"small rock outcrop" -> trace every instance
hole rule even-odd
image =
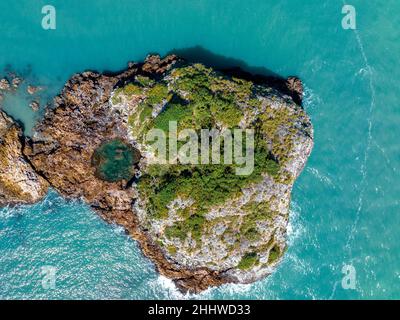
[[[54,99],[54,107],[48,110],[31,138],[21,145],[21,134],[17,126],[5,118],[1,136],[10,141],[4,144],[9,159],[19,154],[9,150],[20,150],[18,177],[7,186],[21,186],[28,203],[41,197],[49,184],[66,198],[81,198],[108,222],[121,225],[139,244],[144,254],[152,260],[160,273],[173,280],[182,291],[197,292],[226,283],[248,283],[262,278],[271,273],[286,251],[286,230],[289,217],[290,194],[294,182],[303,168],[313,146],[313,130],[309,118],[301,107],[302,83],[296,78],[282,79],[278,86],[277,80],[254,83],[198,64],[190,64],[173,55],[162,58],[152,54],[142,63],[130,63],[128,69],[118,74],[104,74],[89,72],[74,75],[66,84],[60,95]],[[171,121],[177,123],[177,130],[189,129],[196,133],[205,128],[221,133],[227,130],[252,129],[255,134],[251,152],[254,156],[254,169],[246,176],[236,175],[239,163],[198,165],[185,163],[180,159],[174,164],[154,164],[155,152],[145,139],[151,129],[172,130],[167,126]],[[9,166],[1,164],[3,172],[12,172]],[[13,202],[9,195],[2,203]],[[31,179],[20,179],[22,172]],[[238,148],[243,150],[243,139]]]
[[[5,91],[10,90],[10,84],[7,78],[4,78],[0,79],[0,90],[4,90]]]
[[[25,204],[34,203],[43,198],[47,191],[48,187],[48,182],[37,173],[23,153],[24,139],[21,128],[13,120],[0,110],[0,206],[11,204]]]

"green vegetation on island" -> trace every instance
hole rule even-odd
[[[194,241],[195,247],[188,241],[189,251],[201,248],[203,237],[215,237],[213,228],[224,226],[225,231],[221,233],[219,240],[231,252],[237,251],[243,241],[255,244],[263,241],[265,236],[260,226],[267,226],[279,213],[276,208],[277,198],[271,195],[270,199],[248,200],[237,207],[240,216],[232,212],[223,219],[208,217],[210,210],[224,210],[226,205],[244,196],[243,189],[261,185],[267,176],[274,183],[290,185],[294,178],[290,172],[286,170],[286,164],[291,158],[290,153],[294,146],[293,138],[298,131],[298,120],[305,115],[300,109],[280,107],[271,89],[256,85],[250,81],[224,75],[200,64],[194,64],[173,68],[162,78],[153,79],[138,74],[133,81],[123,87],[116,89],[111,99],[113,104],[126,104],[131,106],[128,122],[133,138],[141,145],[147,147],[146,134],[153,129],[160,129],[165,133],[167,159],[169,155],[171,122],[177,122],[177,132],[187,129],[195,130],[200,143],[202,129],[217,129],[221,132],[226,129],[254,129],[254,168],[249,175],[238,175],[234,170],[241,166],[235,162],[228,164],[221,163],[198,164],[169,163],[161,164],[147,163],[137,183],[141,203],[146,213],[146,227],[161,223],[163,227],[158,242],[172,256],[183,250],[182,246],[188,239]],[[252,246],[252,251],[243,254],[237,269],[246,270],[259,265],[259,253],[267,254],[269,264],[280,258],[281,252],[279,246]],[[223,152],[225,140],[220,143],[221,154]],[[242,139],[242,148],[244,152],[246,139]],[[200,163],[201,153],[199,148],[197,156]],[[178,141],[178,147],[186,142]]]

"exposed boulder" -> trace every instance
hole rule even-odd
[[[21,128],[9,117],[4,112],[0,111],[0,206],[11,204],[25,204],[37,202],[46,194],[48,187],[47,181],[40,176],[31,165],[23,153],[23,148],[24,142]]]

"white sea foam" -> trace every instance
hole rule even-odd
[[[361,165],[360,170],[362,177],[360,185],[361,185],[361,189],[359,194],[358,203],[356,214],[347,242],[346,247],[351,254],[352,249],[351,247],[351,243],[354,238],[360,218],[362,211],[364,203],[364,196],[366,184],[367,176],[367,167],[369,155],[373,139],[372,140],[373,113],[376,104],[375,99],[376,94],[375,90],[374,81],[373,75],[374,75],[372,66],[371,66],[367,57],[361,37],[357,29],[353,31],[365,66],[361,68],[359,73],[364,76],[364,75],[369,76],[369,86],[371,101],[369,107],[367,111],[368,112],[367,121],[368,125],[367,138],[367,145],[364,153],[363,160]],[[343,4],[346,4],[344,0],[342,0]]]
[[[151,281],[150,282],[149,284],[153,292],[158,292],[161,288],[162,294],[162,295],[167,297],[168,299],[177,300],[186,300],[190,298],[190,294],[184,294],[177,289],[179,288],[177,288],[172,280],[164,276],[160,275],[158,275],[156,279]]]
[[[305,84],[303,84],[303,106],[306,111],[307,111],[308,115],[312,118],[313,110],[314,112],[317,107],[317,106],[322,104],[321,98],[310,88]]]
[[[150,281],[150,286],[153,292],[157,292],[162,291],[162,295],[167,297],[168,299],[179,300],[177,299],[186,300],[208,299],[212,299],[217,290],[220,294],[221,292],[222,297],[227,296],[239,295],[243,295],[247,294],[253,290],[255,284],[225,284],[217,288],[210,288],[198,294],[183,293],[179,291],[172,280],[164,276],[160,275],[154,280]]]
[[[325,184],[331,186],[329,187],[335,188],[335,184],[332,181],[328,176],[329,175],[321,173],[318,169],[312,167],[308,167],[307,166],[306,171],[311,173],[320,181]]]
[[[287,228],[287,238],[288,244],[289,246],[293,245],[295,241],[301,237],[305,230],[305,228],[301,223],[300,217],[301,213],[301,208],[296,202],[292,201],[291,206],[289,217],[289,222]]]
[[[8,219],[16,215],[16,210],[7,206],[7,207],[2,208],[0,211],[0,219]]]

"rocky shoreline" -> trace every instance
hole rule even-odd
[[[299,119],[294,119],[293,129],[295,142],[290,148],[290,153],[283,169],[289,176],[289,182],[279,182],[266,175],[262,182],[244,189],[249,195],[264,192],[265,196],[262,200],[269,199],[276,215],[270,225],[265,226],[268,232],[257,243],[267,242],[268,237],[273,240],[264,253],[260,253],[261,261],[266,258],[269,263],[259,263],[248,270],[227,267],[223,270],[207,265],[204,259],[194,260],[198,263],[189,265],[183,261],[189,256],[189,249],[172,254],[157,240],[158,236],[152,224],[142,219],[138,207],[142,196],[136,184],[145,167],[144,160],[133,166],[134,179],[130,180],[106,181],[96,177],[96,169],[92,164],[92,157],[97,148],[106,141],[118,139],[129,142],[138,148],[129,126],[129,120],[135,106],[121,107],[121,103],[111,103],[117,89],[138,80],[138,75],[155,82],[168,78],[172,70],[185,63],[177,57],[172,55],[162,59],[154,55],[147,57],[144,63],[130,63],[127,70],[117,74],[102,74],[90,71],[74,75],[66,84],[60,95],[54,99],[54,108],[48,109],[42,121],[36,126],[34,134],[31,138],[24,137],[21,129],[12,119],[0,110],[0,206],[38,202],[46,193],[49,185],[66,198],[80,198],[87,202],[105,221],[123,226],[128,234],[138,242],[144,255],[152,261],[159,273],[173,280],[179,289],[185,292],[198,293],[208,288],[226,283],[249,283],[270,274],[283,255],[291,189],[294,181],[301,172],[313,146],[311,123],[300,107],[302,92],[302,85],[299,79],[292,77],[284,81],[265,78],[262,87],[273,87],[269,94],[277,100],[276,105],[293,111]],[[274,249],[280,251],[274,261],[269,260]],[[176,239],[165,240],[169,245],[182,243]],[[232,211],[227,203],[223,210]],[[226,265],[232,264],[232,260],[226,260]],[[241,203],[242,207],[247,204],[247,200]],[[134,94],[132,105],[136,102]],[[275,230],[271,236],[270,228]],[[241,251],[237,258],[244,255]],[[212,209],[207,217],[212,216]]]

